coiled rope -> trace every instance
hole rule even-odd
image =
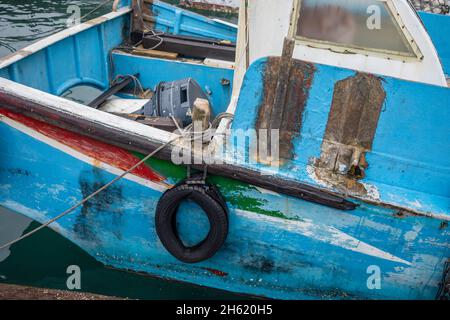
[[[208,129],[202,132],[196,132],[192,131],[192,126],[180,131],[181,135],[177,136],[176,138],[172,139],[159,147],[129,169],[108,183],[103,186],[68,209],[40,226],[16,239],[9,242],[1,246],[0,247],[0,251],[27,238],[69,214],[87,202],[119,181],[143,164],[158,153],[179,139],[183,139],[191,142],[201,138],[203,142],[206,137],[212,139],[215,135],[215,133],[211,133],[213,129],[217,129],[221,119],[235,117],[231,114],[221,112],[213,122]]]

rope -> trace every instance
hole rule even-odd
[[[209,128],[203,132],[196,133],[192,131],[192,126],[188,126],[185,130],[181,130],[181,135],[167,142],[159,147],[125,172],[118,176],[107,184],[103,186],[65,211],[40,226],[16,239],[9,242],[1,246],[0,247],[0,251],[29,237],[60,219],[69,214],[84,204],[88,201],[107,189],[117,182],[119,181],[162,150],[179,139],[186,139],[189,141],[193,141],[197,139],[204,139],[207,132],[207,137],[212,137],[215,135],[210,133],[212,128],[217,128],[220,121],[225,118],[233,118],[233,114],[221,113],[213,122]]]
[[[107,4],[115,0],[107,0],[101,3],[96,7],[90,11],[86,14],[81,17],[80,20],[81,21],[87,17],[91,15],[103,7]]]

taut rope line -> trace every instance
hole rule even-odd
[[[16,239],[5,244],[0,247],[0,251],[24,239],[29,237],[67,215],[75,210],[100,193],[107,189],[133,171],[138,167],[143,164],[159,152],[177,140],[184,137],[183,136],[179,136],[162,145],[155,150],[140,161],[132,167],[108,183],[73,206],[54,218],[48,221],[40,226]]]

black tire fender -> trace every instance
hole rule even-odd
[[[192,183],[185,181],[164,193],[160,199],[157,206],[155,218],[156,231],[159,238],[166,249],[170,253],[179,260],[186,263],[198,263],[209,259],[215,255],[223,245],[227,238],[229,226],[227,205],[220,192],[215,186],[204,183]],[[190,199],[199,205],[205,212],[209,220],[210,226],[210,230],[206,238],[198,244],[192,247],[186,247],[181,240],[177,230],[176,221],[177,212],[180,204],[184,201]]]

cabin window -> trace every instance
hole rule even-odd
[[[387,2],[376,0],[301,0],[295,23],[294,33],[297,39],[337,46],[375,51],[413,57],[417,56],[407,37],[392,12]]]

